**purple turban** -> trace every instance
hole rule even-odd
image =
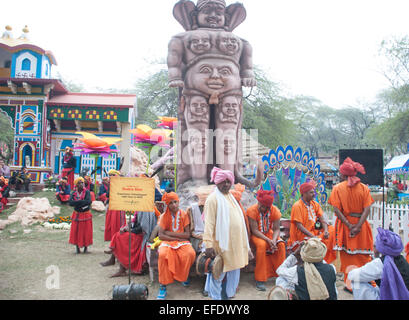
[[[226,180],[227,178],[233,185],[234,183],[234,173],[229,170],[223,170],[217,167],[214,167],[211,172],[211,182],[214,182],[216,185]]]
[[[377,230],[378,232],[375,243],[376,249],[385,256],[384,263],[384,267],[381,281],[380,292],[380,300],[409,300],[409,292],[405,285],[404,281],[394,261],[394,257],[399,256],[403,249],[403,244],[399,235],[390,231],[379,227]]]

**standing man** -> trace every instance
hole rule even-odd
[[[286,251],[284,241],[279,241],[280,229],[280,223],[281,213],[277,207],[273,205],[274,198],[273,191],[259,190],[257,196],[258,203],[252,206],[247,209],[247,214],[251,230],[251,241],[256,248],[256,264],[254,273],[256,284],[256,290],[265,291],[265,282],[272,277],[278,277],[276,270],[284,261],[286,257]]]
[[[370,190],[365,184],[361,183],[359,178],[356,176],[358,172],[365,174],[365,169],[360,163],[352,161],[348,156],[339,168],[341,182],[334,187],[329,198],[328,203],[332,205],[335,213],[337,217],[336,222],[336,234],[334,250],[340,250],[341,270],[344,274],[344,282],[346,282],[348,273],[352,267],[361,267],[371,260],[371,256],[373,253],[373,237],[371,228],[367,220],[370,211],[370,207],[374,201],[370,194]],[[346,286],[345,289],[352,293],[352,290]]]
[[[311,182],[303,183],[300,187],[301,199],[294,203],[292,207],[291,214],[290,237],[288,241],[288,248],[295,248],[302,242],[307,239],[314,237],[319,237],[326,246],[327,248],[326,255],[324,259],[327,263],[333,262],[336,258],[336,254],[333,249],[335,244],[335,229],[333,226],[329,226],[325,220],[323,215],[323,211],[319,203],[314,200],[315,194],[315,187],[316,185],[314,181],[309,181]]]
[[[69,184],[71,189],[74,189],[74,173],[76,166],[76,160],[74,156],[73,151],[70,147],[66,146],[65,151],[62,161],[62,169],[63,167],[62,173],[62,177],[67,177],[68,183]]]
[[[221,255],[223,262],[223,272],[218,279],[214,279],[212,272],[207,275],[205,290],[209,293],[209,297],[215,300],[228,299],[235,295],[239,283],[240,275],[240,269],[246,266],[249,260],[249,250],[250,250],[245,222],[243,214],[239,205],[233,196],[229,191],[234,182],[234,176],[233,172],[214,167],[211,172],[211,182],[216,183],[216,188],[206,201],[204,210],[205,214],[205,228],[203,236],[203,240],[206,250],[206,256],[212,258]]]
[[[93,182],[92,181],[91,177],[87,175],[85,175],[84,178],[84,185],[87,190],[90,191],[91,196],[91,200],[93,201],[97,200],[96,199],[94,191],[94,186],[95,186]]]

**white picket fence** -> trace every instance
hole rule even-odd
[[[403,205],[385,204],[384,209],[382,202],[375,202],[371,207],[371,211],[368,220],[372,227],[374,240],[377,234],[377,228],[382,227],[382,223],[385,230],[391,227],[394,232],[400,234],[402,238],[404,245],[409,241],[409,205]]]
[[[403,205],[385,204],[384,209],[382,202],[376,202],[371,206],[371,210],[367,220],[370,224],[372,228],[373,233],[373,237],[375,240],[377,233],[377,228],[383,226],[384,229],[392,228],[394,232],[398,233],[401,237],[404,245],[406,245],[409,241],[409,205]],[[336,217],[333,213],[324,209],[329,220],[334,226]]]

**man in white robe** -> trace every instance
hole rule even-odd
[[[223,262],[223,271],[219,279],[215,279],[210,272],[207,276],[205,288],[211,298],[215,300],[228,299],[234,297],[239,283],[240,275],[240,269],[246,266],[249,260],[249,245],[246,226],[242,210],[234,197],[230,194],[229,190],[234,183],[234,176],[232,172],[228,170],[224,170],[214,167],[211,173],[211,181],[215,183],[217,187],[211,195],[207,198],[204,209],[205,215],[205,225],[203,237],[203,241],[206,249],[206,256],[213,258],[217,255],[221,255]]]

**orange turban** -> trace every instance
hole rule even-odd
[[[1,181],[6,185],[8,185],[8,179],[7,179],[2,176],[0,176],[0,181]]]
[[[178,195],[174,192],[170,192],[168,193],[164,193],[164,195],[162,197],[162,202],[163,200],[166,204],[168,206],[171,201],[175,200],[179,201],[179,199]]]
[[[74,180],[74,184],[76,187],[79,182],[83,182],[84,184],[84,179],[82,177],[78,177],[78,178]]]
[[[274,198],[274,191],[263,190],[259,190],[257,193],[257,198],[258,202],[264,206],[269,207],[273,204]]]
[[[244,192],[245,188],[245,186],[239,183],[235,185],[234,186],[234,190],[231,190],[230,192],[234,197],[236,200],[236,201],[240,202],[241,201],[242,193]]]
[[[347,157],[344,161],[339,170],[341,174],[348,177],[348,186],[351,187],[355,185],[362,180],[359,179],[361,178],[356,177],[357,173],[365,174],[366,173],[365,169],[363,165],[357,162],[355,162],[349,157]]]
[[[301,184],[300,189],[300,193],[303,194],[311,190],[315,189],[316,185],[316,183],[315,182],[311,180],[311,181]]]

